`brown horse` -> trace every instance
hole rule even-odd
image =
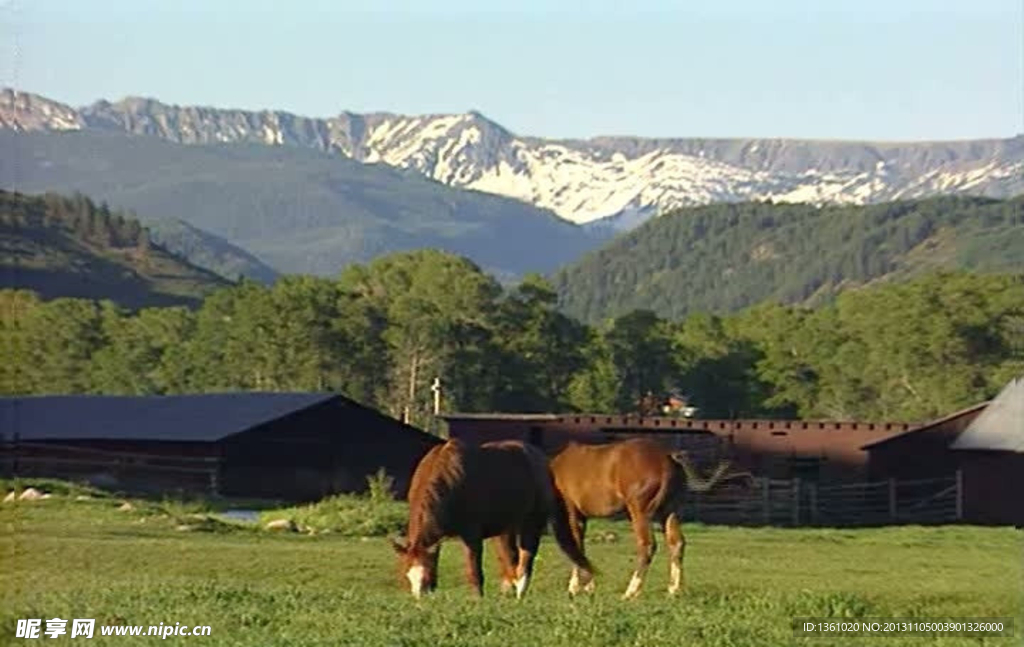
[[[653,440],[638,438],[607,444],[597,445],[569,444],[551,460],[550,465],[557,487],[568,505],[570,524],[578,545],[583,549],[587,518],[608,517],[625,510],[631,519],[637,546],[636,567],[623,598],[631,598],[639,594],[643,580],[657,547],[651,527],[652,519],[663,524],[665,539],[669,551],[670,581],[668,590],[671,595],[677,593],[683,586],[683,559],[685,540],[677,516],[685,490],[705,491],[722,481],[741,476],[750,477],[749,473],[725,474],[729,462],[722,462],[709,479],[701,479],[691,465],[685,452],[672,452]],[[569,593],[576,594],[581,589],[580,573],[574,568],[569,585]],[[592,590],[593,584],[591,580],[586,590]]]
[[[559,547],[589,580],[594,570],[571,530],[566,506],[555,488],[546,455],[538,449],[518,441],[498,441],[475,446],[454,439],[430,449],[415,469],[409,489],[409,519],[405,543],[391,540],[412,593],[416,598],[437,587],[437,564],[441,541],[448,537],[458,538],[464,543],[468,580],[479,596],[483,594],[482,542],[492,537],[502,568],[502,591],[514,588],[518,599],[525,594],[542,534],[550,520]]]

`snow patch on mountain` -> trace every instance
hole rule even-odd
[[[828,142],[770,139],[750,140],[664,139],[613,137],[561,141],[517,136],[475,111],[460,114],[409,116],[387,113],[355,114],[346,112],[328,119],[307,118],[279,111],[252,111],[166,105],[151,99],[130,97],[115,103],[100,101],[79,110],[48,99],[8,89],[0,92],[0,127],[18,130],[50,130],[101,129],[156,136],[185,144],[217,144],[238,142],[309,147],[361,161],[409,169],[447,185],[511,197],[551,211],[572,222],[628,228],[672,208],[726,201],[766,200],[790,202],[856,204],[955,192],[1003,197],[1024,191],[1024,136],[999,140],[905,143]]]

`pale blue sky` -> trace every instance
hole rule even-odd
[[[351,0],[262,2],[253,0],[0,0],[0,83],[77,105],[132,95],[150,96],[167,102],[253,109],[276,108],[311,116],[380,110],[412,114],[478,110],[519,134],[560,137],[629,134],[648,136],[746,136],[908,140],[1011,136],[1024,131],[1024,0],[795,0],[635,1],[628,7],[609,1],[541,2]]]

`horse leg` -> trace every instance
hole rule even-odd
[[[467,580],[478,596],[483,596],[483,586],[484,578],[482,568],[482,552],[483,543],[481,539],[477,537],[468,537],[462,539],[465,547],[466,567]]]
[[[622,599],[629,599],[635,597],[639,594],[646,573],[656,550],[656,545],[651,528],[649,517],[638,507],[630,506],[629,511],[635,536],[637,550],[636,567]]]
[[[517,599],[521,599],[526,592],[533,570],[534,563],[544,529],[548,520],[546,515],[542,515],[537,522],[527,522],[520,535],[518,562],[515,585]]]
[[[493,542],[499,562],[501,577],[500,589],[502,594],[506,594],[513,590],[515,584],[517,565],[517,557],[518,549],[516,537],[514,532],[510,532],[494,538]]]
[[[685,584],[683,566],[685,543],[685,537],[681,529],[676,513],[671,513],[666,518],[664,524],[665,541],[669,551],[670,582],[668,590],[669,595],[675,595]]]
[[[582,551],[584,547],[587,520],[575,507],[569,506],[569,524],[574,538]],[[579,568],[574,565],[572,569],[571,577],[569,582],[568,591],[571,595],[576,595],[583,588],[588,592],[593,592],[595,584],[592,576],[583,587],[581,587]]]

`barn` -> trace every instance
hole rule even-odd
[[[395,479],[395,493],[402,497],[418,461],[439,439],[336,393],[303,393],[237,392],[178,396],[47,396],[3,398],[2,402],[0,475],[46,477],[85,481],[127,492],[205,492],[227,497],[266,498],[291,501],[314,500],[333,493],[362,491],[366,486],[366,478],[382,468]]]
[[[1010,382],[992,401],[973,406],[894,437],[866,445],[864,449],[869,453],[869,471],[872,478],[921,479],[959,474],[961,493],[962,518],[970,523],[1024,526],[1024,431],[1024,377],[1018,377]]]
[[[450,436],[472,442],[502,439],[517,439],[532,443],[552,454],[569,442],[601,443],[641,436],[654,438],[672,448],[685,450],[704,463],[726,456],[757,475],[778,479],[800,478],[811,482],[848,481],[865,480],[869,454],[861,448],[866,443],[899,435],[914,427],[911,423],[888,422],[777,420],[762,419],[738,420],[693,419],[682,417],[574,413],[570,414],[451,413],[443,415]]]

